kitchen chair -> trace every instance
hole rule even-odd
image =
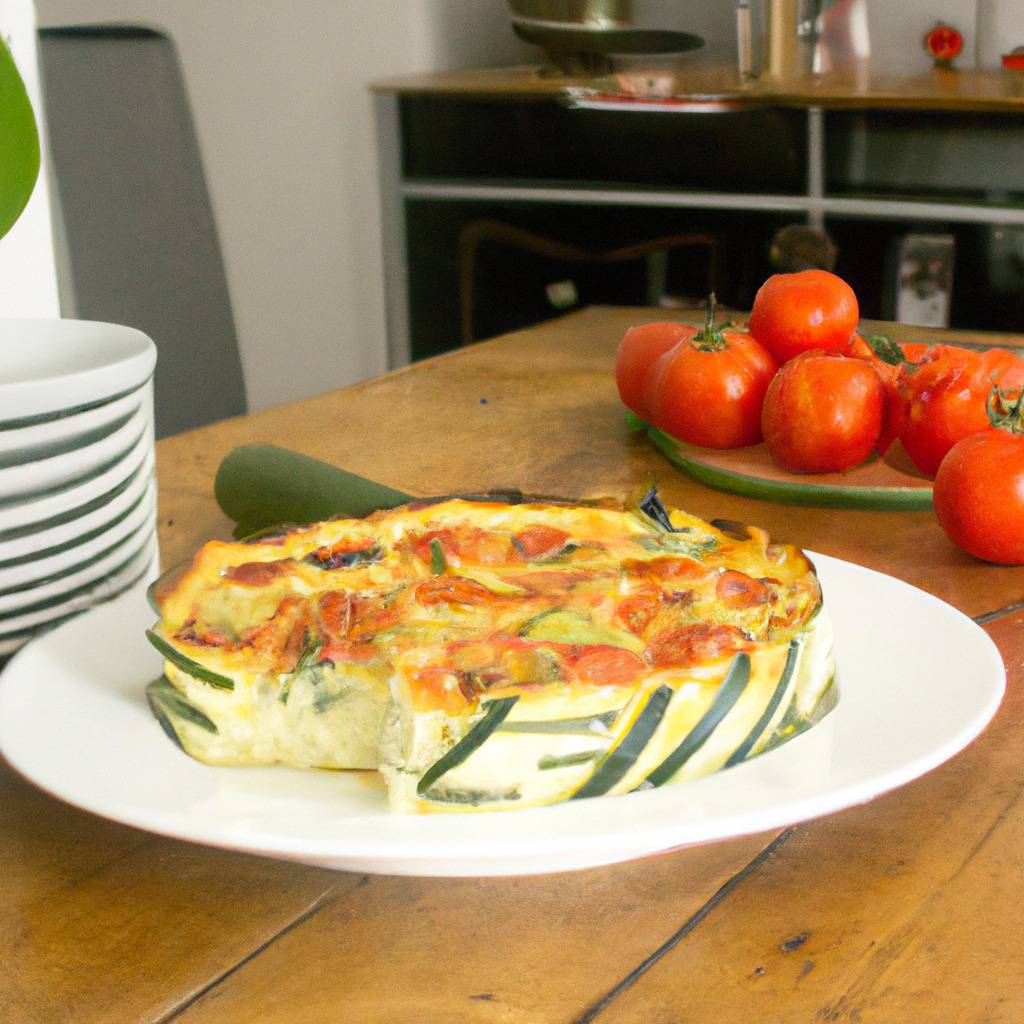
[[[159,351],[155,382],[155,424],[158,438],[246,412],[243,372],[223,263],[198,147],[174,45],[167,36],[145,29],[106,26],[45,29],[39,35],[46,118],[72,298],[64,315],[136,326],[153,338]]]
[[[703,233],[682,233],[655,238],[612,249],[594,250],[549,238],[507,223],[491,219],[479,219],[466,224],[460,232],[458,249],[459,253],[461,312],[461,345],[467,345],[477,340],[476,321],[478,298],[477,278],[482,246],[491,244],[570,265],[596,267],[643,261],[645,265],[644,294],[635,296],[635,300],[646,305],[667,306],[686,304],[684,299],[666,294],[669,259],[674,250],[703,249],[706,253],[706,283],[701,296],[694,296],[695,304],[703,305],[705,297],[715,289],[717,242],[714,235]],[[575,304],[570,294],[566,305]]]

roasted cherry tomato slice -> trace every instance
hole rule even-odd
[[[515,536],[515,544],[524,557],[529,560],[535,560],[553,557],[565,547],[569,539],[569,535],[566,531],[542,524],[539,524],[528,528]]]
[[[646,667],[639,656],[627,650],[610,646],[594,646],[586,648],[572,663],[572,668],[579,679],[589,683],[619,685],[633,682]]]

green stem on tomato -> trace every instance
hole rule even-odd
[[[691,340],[691,345],[698,350],[708,352],[715,352],[724,350],[729,346],[721,327],[716,327],[714,322],[716,302],[715,294],[711,292],[708,297],[706,321],[703,329],[693,336]]]
[[[868,344],[881,361],[894,366],[899,366],[904,364],[913,365],[907,358],[898,343],[882,335],[872,335],[867,340]]]
[[[1024,435],[1024,387],[1014,396],[1012,391],[1001,389],[998,385],[994,384],[986,403],[986,410],[992,427],[1003,430],[1016,435]]]

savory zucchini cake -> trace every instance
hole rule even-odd
[[[205,544],[187,570],[157,584],[153,599],[161,619],[148,636],[166,660],[165,677],[149,687],[149,704],[167,734],[195,758],[214,765],[271,764],[339,769],[378,768],[385,774],[393,809],[410,813],[523,807],[646,788],[708,774],[763,752],[808,726],[827,704],[834,672],[831,631],[814,568],[798,548],[771,543],[764,531],[737,523],[709,522],[664,507],[652,490],[634,509],[613,503],[451,498],[416,502],[360,520],[342,519],[277,531],[245,542]]]

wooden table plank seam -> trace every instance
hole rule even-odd
[[[1024,599],[1020,599],[989,612],[973,616],[973,621],[979,625],[984,625],[1016,612],[1024,610]]]
[[[691,915],[673,935],[629,972],[614,986],[580,1016],[573,1020],[572,1024],[590,1024],[620,995],[697,928],[747,877],[756,871],[779,850],[793,832],[792,828],[782,831],[738,872],[729,878],[696,912]]]
[[[311,903],[308,907],[275,933],[206,984],[189,995],[173,1008],[153,1020],[152,1024],[171,1024],[201,999],[211,993],[244,966],[261,955],[269,948],[292,931],[301,927],[334,902],[336,898],[336,887],[332,885]]]

